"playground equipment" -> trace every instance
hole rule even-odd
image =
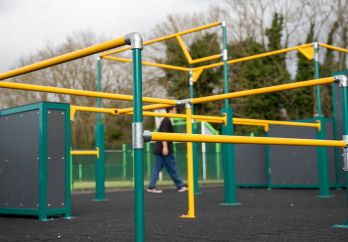
[[[68,104],[62,104],[43,102],[43,103],[27,105],[19,107],[1,110],[0,115],[0,127],[1,131],[0,142],[0,147],[1,161],[0,168],[1,172],[0,177],[0,214],[36,215],[41,220],[46,221],[48,216],[63,215],[67,218],[71,216],[70,193],[70,176],[65,175],[70,173],[70,129],[69,114],[70,110]]]
[[[32,91],[36,91],[102,98],[133,101],[133,108],[128,108],[126,112],[133,112],[132,136],[134,157],[135,213],[135,241],[144,241],[144,210],[143,195],[144,191],[143,174],[143,157],[144,141],[156,140],[179,141],[187,142],[188,162],[188,183],[189,187],[188,200],[189,204],[188,213],[184,217],[191,218],[195,217],[194,209],[193,182],[193,148],[192,142],[218,142],[223,144],[225,183],[225,194],[224,203],[231,205],[237,203],[235,193],[236,188],[234,166],[234,143],[311,146],[330,147],[339,147],[343,148],[345,171],[348,171],[348,103],[348,81],[345,75],[301,82],[232,93],[228,92],[227,79],[228,69],[226,31],[226,26],[222,22],[224,44],[222,65],[224,68],[225,94],[181,100],[174,100],[146,97],[142,97],[142,40],[139,34],[134,33],[113,41],[101,44],[35,64],[0,74],[0,80],[48,67],[112,48],[119,47],[126,44],[131,44],[133,69],[133,96],[108,93],[79,90],[6,82],[0,82],[0,87]],[[321,137],[317,139],[297,139],[265,137],[253,137],[233,136],[233,112],[229,106],[228,99],[287,90],[297,88],[315,86],[334,83],[339,82],[343,89],[343,113],[344,127],[342,140],[326,140]],[[142,102],[154,103],[144,107],[148,110],[155,108],[180,104],[185,104],[186,112],[187,134],[170,133],[172,134],[143,131],[143,107]],[[192,134],[192,104],[221,100],[225,101],[226,122],[223,128],[223,135],[208,135]],[[40,208],[45,209],[45,204],[40,204]],[[192,81],[194,75],[192,70]],[[200,67],[204,69],[209,67]]]

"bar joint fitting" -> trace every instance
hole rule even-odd
[[[135,122],[133,123],[132,124],[132,141],[133,149],[143,149],[144,145],[142,144],[144,143],[143,136],[143,123],[141,122]]]
[[[336,83],[339,83],[340,87],[348,87],[348,77],[345,75],[337,75],[333,77],[335,78],[334,79]]]
[[[136,32],[131,32],[133,33],[126,34],[125,37],[125,42],[129,45],[131,45],[131,49],[143,49],[143,42],[142,38],[140,34]]]
[[[144,142],[150,142],[152,139],[152,133],[148,130],[144,130],[143,135]]]
[[[177,105],[186,105],[188,102],[188,104],[192,104],[192,98],[188,98],[190,99],[186,99],[178,100],[176,101]]]

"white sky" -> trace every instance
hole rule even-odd
[[[168,14],[177,14],[199,12],[207,9],[214,0],[53,0],[0,0],[0,72],[8,70],[20,57],[29,55],[42,47],[49,41],[56,44],[64,40],[68,34],[78,31],[90,30],[98,34],[104,34],[108,36],[120,37],[129,32],[134,32],[147,33],[158,23],[164,20]]]

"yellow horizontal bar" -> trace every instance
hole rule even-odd
[[[107,50],[125,45],[126,45],[125,38],[124,37],[112,40],[111,40],[85,48],[72,52],[59,56],[55,57],[42,61],[29,65],[16,69],[5,72],[0,74],[0,80],[1,80],[31,72],[49,67],[70,61],[80,58],[98,53]]]
[[[158,117],[178,118],[182,119],[186,119],[186,115],[184,114],[163,113],[162,113],[143,111],[143,116]],[[192,118],[198,121],[204,121],[212,123],[225,123],[225,117],[208,116],[198,115],[191,115]],[[133,115],[133,112],[128,112],[125,114]]]
[[[348,49],[338,47],[322,43],[319,43],[319,46],[326,47],[324,48],[335,50],[341,52],[348,53]]]
[[[165,64],[156,63],[144,61],[142,61],[142,64],[146,66],[161,67],[159,68],[174,70],[189,72],[191,70],[190,68],[177,66]],[[132,63],[132,59],[118,57],[108,56],[107,56],[102,57],[102,58],[115,61],[125,62]]]
[[[85,156],[92,155],[97,157],[98,159],[99,157],[99,149],[97,146],[96,150],[71,150],[70,154],[73,155],[78,155]]]
[[[213,55],[205,57],[194,59],[188,64],[194,64],[198,63],[212,60],[221,58],[222,55],[220,54],[217,54]]]
[[[76,113],[76,111],[90,112],[103,113],[107,113],[113,115],[117,114],[116,113],[116,109],[114,108],[103,108],[93,107],[81,106],[77,106],[71,105],[70,108],[70,120],[73,120]]]
[[[287,121],[269,120],[254,119],[240,118],[233,118],[233,121],[244,122],[254,123],[267,124],[277,125],[290,126],[308,127],[312,127],[317,129],[320,130],[320,122],[310,123],[301,122]]]
[[[133,96],[129,95],[109,93],[103,92],[90,91],[74,89],[63,88],[55,87],[44,86],[28,84],[24,84],[11,82],[0,82],[0,88],[5,88],[22,90],[33,91],[53,93],[80,96],[100,98],[113,99],[118,100],[133,101]],[[176,105],[176,101],[174,100],[165,99],[148,97],[143,97],[143,102],[156,103]]]
[[[346,143],[342,140],[326,140],[304,139],[284,138],[262,137],[236,136],[214,135],[188,134],[175,133],[152,132],[151,140],[156,141],[165,141],[188,142],[194,142],[217,143],[224,143],[247,144],[257,144],[280,145],[308,146],[314,146],[337,147],[346,147]]]
[[[143,111],[148,110],[160,109],[173,106],[177,105],[175,104],[170,105],[168,104],[150,104],[152,105],[147,105],[143,106]],[[133,108],[124,108],[120,109],[117,109],[116,112],[118,114],[124,114],[128,113],[133,112]]]
[[[237,121],[233,120],[233,124],[236,125],[254,126],[259,126],[263,127],[265,131],[268,131],[269,127],[269,125],[264,123],[257,123],[249,122],[241,121]]]
[[[291,47],[279,50],[273,51],[268,52],[254,55],[240,58],[236,59],[229,60],[227,63],[230,64],[234,64],[247,61],[256,59],[264,57],[271,56],[279,54],[286,53],[292,51],[297,50],[302,47],[302,48],[305,47],[312,46],[312,43],[308,44],[307,44]],[[217,67],[223,66],[224,63],[222,62],[218,62],[220,63],[216,63],[199,67],[193,69],[201,68],[204,69],[209,69]]]
[[[319,79],[304,81],[293,83],[279,85],[268,87],[254,89],[224,94],[214,95],[205,97],[195,98],[192,99],[192,103],[194,104],[215,101],[229,99],[248,96],[253,95],[270,93],[279,91],[288,90],[305,87],[320,85],[325,84],[329,84],[334,82],[334,77],[326,77],[328,78],[323,78]]]
[[[213,23],[212,23],[194,28],[187,30],[179,32],[165,36],[157,38],[152,40],[146,41],[142,44],[144,45],[148,45],[159,42],[174,38],[178,35],[182,36],[188,34],[210,28],[217,26],[221,24],[220,22],[215,22]],[[113,54],[122,52],[130,49],[130,47],[125,47],[127,48],[122,48],[104,53],[99,56],[102,57]]]
[[[75,110],[78,111],[90,112],[103,113],[116,114],[116,110],[118,109],[112,108],[103,108],[95,107],[81,106],[77,106],[71,105],[70,108]]]

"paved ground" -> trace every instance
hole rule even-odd
[[[223,187],[206,187],[201,189],[203,194],[196,196],[196,212],[197,218],[194,220],[178,218],[181,214],[186,212],[187,194],[178,194],[175,190],[169,189],[162,194],[145,194],[145,215],[146,233],[145,237],[147,241],[348,241],[348,229],[337,229],[330,226],[348,219],[348,211],[345,200],[345,190],[338,191],[333,190],[334,197],[327,199],[318,199],[316,190],[291,190],[239,189],[238,198],[242,205],[238,206],[224,206],[219,204],[223,198]],[[71,220],[57,219],[46,222],[41,222],[34,218],[9,216],[0,216],[0,241],[133,241],[133,193],[129,191],[116,191],[107,193],[109,200],[105,202],[92,202],[93,193],[78,193],[72,195],[72,208],[75,218]]]

